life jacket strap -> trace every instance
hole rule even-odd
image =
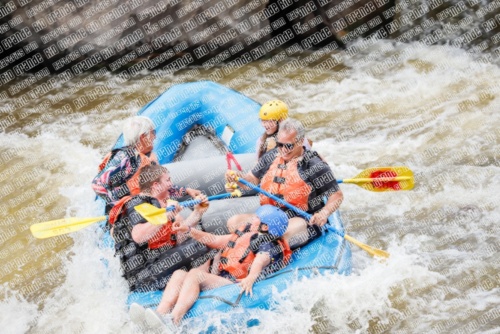
[[[279,198],[283,200],[284,199],[284,195],[282,194],[273,194],[274,196]],[[281,203],[280,206],[282,207]]]
[[[243,262],[250,253],[251,252],[250,247],[246,249],[241,258],[239,261],[239,263],[243,263]]]
[[[239,171],[242,171],[242,167],[241,166],[236,159],[232,153],[233,152],[229,152],[231,151],[227,152],[226,157],[227,165],[227,169],[230,170],[231,168],[231,161],[234,162],[234,163],[236,167]]]

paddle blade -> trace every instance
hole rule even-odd
[[[344,236],[345,239],[359,247],[367,252],[371,255],[375,257],[387,258],[391,255],[387,252],[379,249],[374,248],[363,243],[357,240],[346,234]]]
[[[83,218],[67,218],[34,224],[29,227],[34,237],[41,239],[47,238],[70,233],[77,231],[95,223],[106,220],[108,218],[105,216],[99,216],[101,217]]]
[[[145,219],[150,223],[154,225],[160,225],[164,224],[168,222],[166,215],[166,208],[158,208],[152,205],[147,203],[143,203],[134,207],[135,210]]]
[[[352,179],[346,179],[342,181],[345,183],[353,183],[367,190],[375,192],[410,190],[414,188],[414,179],[413,172],[408,167],[402,166],[397,167],[378,167],[366,169]]]

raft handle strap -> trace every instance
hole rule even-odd
[[[236,159],[232,153],[233,152],[228,151],[226,154],[227,168],[229,171],[231,168],[231,161],[233,161],[236,167],[239,171],[242,171],[242,167],[241,166]]]
[[[243,262],[250,253],[251,252],[250,247],[246,249],[241,258],[239,261],[239,263],[243,263]]]

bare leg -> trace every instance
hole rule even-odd
[[[173,320],[175,324],[179,324],[182,318],[192,306],[198,298],[200,291],[220,287],[225,285],[234,284],[229,280],[219,276],[207,273],[202,270],[196,268],[191,270],[190,271],[184,280],[177,303],[172,311]]]
[[[214,257],[211,270],[210,272],[211,274],[218,275],[219,273],[219,269],[221,257],[221,252],[218,252],[216,256]]]
[[[176,270],[173,274],[168,283],[163,293],[161,301],[157,308],[157,312],[163,315],[168,313],[171,311],[178,299],[181,288],[183,283],[185,279],[188,274],[189,273],[183,270]]]
[[[203,270],[205,272],[209,272],[210,266],[210,264],[211,260],[207,260],[204,264],[196,268]]]
[[[307,222],[302,218],[298,217],[294,217],[289,220],[289,224],[287,230],[283,236],[289,244],[294,244],[298,243],[302,245],[303,244],[307,243],[308,237]]]
[[[227,224],[228,229],[230,233],[234,233],[237,229],[246,223],[251,222],[254,215],[255,214],[237,214],[239,215],[235,215],[228,219]]]

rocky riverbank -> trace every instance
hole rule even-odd
[[[257,0],[248,1],[236,0],[200,0],[196,1],[166,0],[155,1],[141,0],[46,0],[42,1],[12,0],[0,7],[1,56],[0,70],[17,69],[3,75],[3,82],[27,72],[36,72],[44,66],[52,73],[71,69],[74,76],[104,64],[112,71],[118,71],[145,58],[133,70],[164,68],[174,70],[190,64],[202,65],[206,68],[222,63],[228,63],[234,67],[283,50],[289,56],[305,50],[314,50],[328,45],[332,48],[339,48],[360,36],[365,36],[390,21],[383,17],[382,12],[395,4],[392,0],[376,3],[364,0],[329,1]]]
[[[162,69],[167,72],[173,72],[190,65],[200,65],[207,69],[223,65],[225,75],[248,63],[265,57],[278,60],[320,49],[328,52],[349,48],[346,53],[351,56],[365,49],[376,40],[390,38],[400,42],[419,40],[426,45],[448,42],[458,47],[473,47],[472,52],[492,51],[491,61],[500,50],[494,46],[500,42],[499,28],[500,17],[494,17],[499,0],[483,6],[476,0],[446,2],[442,0],[423,1],[419,0],[254,0],[199,0],[195,1],[179,0],[12,0],[0,5],[0,86],[17,79],[22,80],[21,84],[0,93],[1,98],[16,97],[53,73],[63,73],[67,78],[104,68],[111,72],[128,78],[144,70]],[[362,37],[364,41],[355,46],[349,45]],[[29,72],[35,75],[24,79]]]

